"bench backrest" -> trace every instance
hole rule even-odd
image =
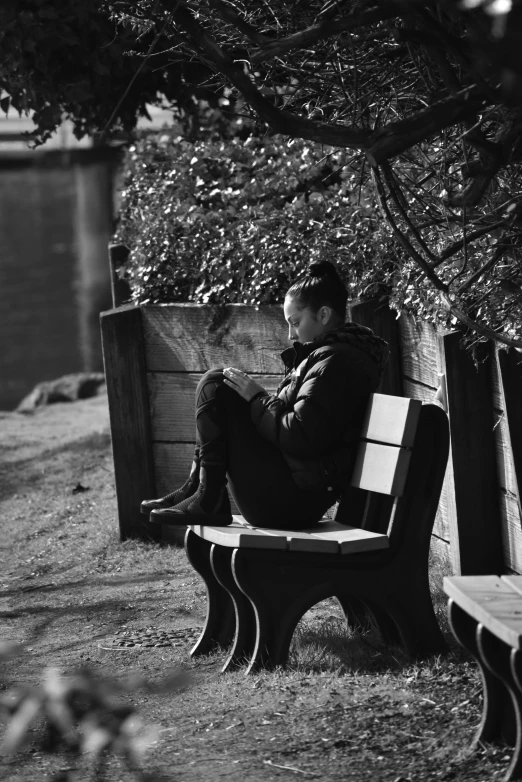
[[[418,400],[379,394],[372,394],[361,433],[361,441],[351,483],[353,487],[394,496],[398,496],[402,494],[410,462],[412,449],[422,403]]]
[[[438,505],[449,451],[449,429],[447,416],[438,405],[424,404],[417,400],[374,393],[371,397],[362,431],[360,444],[351,483],[341,498],[335,518],[340,522],[389,536],[391,547],[401,544],[407,525],[414,528],[413,534],[407,533],[414,552],[428,545]]]

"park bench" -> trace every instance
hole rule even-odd
[[[469,651],[478,663],[482,675],[483,689],[483,710],[481,720],[473,740],[473,748],[480,742],[505,743],[514,747],[514,752],[504,780],[520,779],[522,775],[522,576],[461,576],[445,577],[444,589],[449,598],[449,618],[453,633],[462,646]]]
[[[402,642],[412,657],[444,652],[446,644],[435,616],[429,589],[428,560],[431,535],[448,458],[449,438],[447,416],[439,406],[401,397],[373,394],[369,404],[352,480],[341,499],[334,520],[323,520],[312,528],[294,531],[253,528],[239,515],[230,527],[190,526],[185,535],[185,548],[190,562],[206,583],[208,599],[206,624],[192,654],[203,655],[217,647],[231,647],[223,671],[248,663],[246,671],[285,664],[296,624],[309,608],[328,597],[338,598],[349,625],[360,626],[369,611],[386,642]]]

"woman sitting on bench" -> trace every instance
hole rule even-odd
[[[182,487],[162,498],[143,501],[141,509],[152,521],[164,524],[225,526],[232,522],[227,483],[242,516],[255,527],[295,529],[316,524],[339,497],[352,472],[360,430],[370,394],[377,389],[387,355],[387,343],[367,328],[345,320],[348,293],[334,266],[330,262],[312,263],[307,274],[292,285],[285,296],[284,312],[293,346],[281,353],[287,372],[275,395],[270,394],[249,375],[234,367],[207,371],[198,384],[195,401],[197,443],[190,475]]]

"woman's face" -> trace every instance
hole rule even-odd
[[[300,308],[298,300],[287,297],[284,303],[284,316],[289,325],[289,340],[294,341],[299,341],[300,343],[311,342],[315,337],[320,336],[331,328],[328,324],[330,319],[328,313],[326,313],[326,323],[323,311],[330,308],[321,308],[316,314],[308,307]]]

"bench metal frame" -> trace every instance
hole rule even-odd
[[[189,527],[185,537],[185,546],[189,561],[207,584],[208,606],[205,627],[191,654],[195,656],[206,654],[218,647],[231,647],[222,671],[228,671],[246,663],[246,672],[285,664],[294,630],[299,620],[312,606],[329,597],[337,597],[342,607],[349,626],[359,626],[369,611],[386,642],[401,642],[413,657],[443,653],[447,646],[436,619],[429,589],[428,560],[431,535],[445,472],[449,446],[447,415],[437,405],[423,405],[420,412],[402,495],[397,497],[350,488],[341,501],[337,518],[355,527],[364,526],[374,532],[387,533],[390,545],[382,550],[349,554],[315,553],[255,548],[234,548],[206,541]]]

